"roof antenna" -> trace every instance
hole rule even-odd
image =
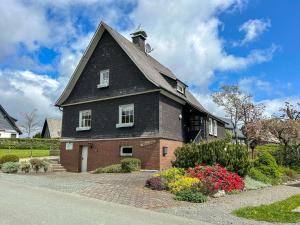
[[[145,51],[147,54],[151,53],[154,49],[151,47],[149,43],[146,43],[145,47]]]

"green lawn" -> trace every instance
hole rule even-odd
[[[267,205],[263,205],[256,207],[248,207],[239,209],[233,212],[234,215],[245,218],[250,219],[252,219],[260,221],[277,222],[282,223],[293,223],[300,222],[300,213],[296,212],[292,212],[292,210],[300,206],[300,195],[294,195],[285,200],[273,203],[274,204]]]
[[[0,149],[0,157],[4,156],[2,155],[12,154],[18,156],[20,158],[26,158],[30,157],[30,153],[31,151],[26,149],[27,150],[14,149],[8,150],[10,149]],[[32,150],[32,155],[34,157],[40,157],[49,156],[49,150]]]

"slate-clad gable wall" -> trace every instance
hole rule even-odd
[[[183,119],[179,119],[179,115],[182,115],[183,111],[183,106],[173,100],[162,95],[160,95],[159,102],[159,117],[160,115],[159,129],[161,137],[174,140],[183,141],[184,139],[183,123]]]
[[[159,93],[157,92],[126,97],[77,105],[67,106],[63,110],[62,137],[69,138],[117,138],[130,137],[151,136],[158,135],[159,121]],[[134,127],[116,128],[116,124],[118,123],[119,115],[119,105],[131,104],[134,103]],[[92,110],[92,128],[88,131],[76,131],[76,127],[78,127],[79,121],[79,110]]]
[[[137,67],[131,60],[106,30],[95,49],[87,64],[77,82],[69,97],[66,101],[65,104],[83,101],[122,95],[138,92],[141,92],[155,89],[156,87],[149,81],[145,77]],[[97,88],[100,79],[99,70],[110,69],[109,82],[109,87],[103,88]]]
[[[3,113],[2,112],[1,110],[0,112],[0,130],[15,130],[15,129],[10,123]]]

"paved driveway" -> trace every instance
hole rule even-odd
[[[43,173],[24,175],[26,174],[6,174],[0,173],[0,180],[4,180],[26,185],[45,188],[53,190],[61,191],[70,193],[74,193],[93,198],[110,202],[132,206],[140,208],[151,209],[166,208],[178,206],[186,206],[191,205],[188,203],[175,201],[170,193],[162,191],[154,191],[144,188],[145,180],[150,177],[152,173],[148,172],[137,172],[139,173],[123,174],[110,174],[68,173]]]
[[[22,224],[29,225],[90,225],[165,225],[169,224],[176,225],[192,225],[209,224],[197,221],[152,211],[106,202],[68,193],[59,192],[43,188],[32,187],[22,184],[18,184],[6,181],[0,180],[0,197],[1,201],[0,208],[0,225],[18,225]]]

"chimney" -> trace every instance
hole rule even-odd
[[[138,30],[135,32],[131,34],[132,38],[132,42],[143,52],[145,52],[145,41],[147,37],[147,36],[146,32],[141,29],[139,25],[139,27]]]

